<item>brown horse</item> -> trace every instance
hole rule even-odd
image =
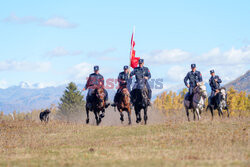
[[[117,108],[120,113],[120,119],[123,124],[124,118],[123,111],[126,111],[128,113],[128,117],[129,123],[127,124],[131,125],[131,113],[130,98],[130,94],[127,88],[123,88],[121,92],[121,95],[118,101]]]
[[[100,124],[101,120],[104,116],[105,108],[105,102],[104,97],[105,99],[105,93],[103,88],[96,88],[93,92],[92,96],[91,105],[92,106],[90,109],[89,105],[86,104],[86,111],[87,117],[86,122],[88,125],[89,121],[89,111],[93,111],[95,115],[96,123],[98,125]],[[102,112],[102,114],[99,113]]]

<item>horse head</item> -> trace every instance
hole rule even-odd
[[[226,88],[223,87],[219,89],[219,91],[221,94],[222,100],[226,100]]]
[[[97,100],[97,103],[98,107],[101,107],[99,108],[104,107],[104,103],[105,93],[103,88],[96,88],[94,92],[95,96]]]
[[[127,88],[123,88],[121,92],[121,100],[124,104],[125,105],[131,104],[130,103],[130,94]]]
[[[200,82],[198,83],[197,84],[197,85],[194,91],[194,93],[198,93],[199,94],[203,97],[206,98],[207,96],[206,87],[204,83],[205,82]]]

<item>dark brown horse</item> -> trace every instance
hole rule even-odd
[[[127,88],[123,88],[121,92],[121,95],[118,102],[117,107],[117,108],[120,113],[120,119],[123,124],[124,118],[123,111],[126,111],[128,114],[129,126],[131,123],[131,113],[130,98],[130,94]]]
[[[86,122],[88,125],[89,121],[89,111],[93,111],[95,115],[96,123],[98,125],[100,124],[101,120],[104,116],[105,108],[105,100],[104,102],[105,93],[103,88],[98,88],[94,89],[92,96],[91,105],[91,109],[86,103],[86,111],[87,117]],[[99,113],[102,112],[101,114]]]

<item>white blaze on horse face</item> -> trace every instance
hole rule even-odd
[[[206,86],[204,84],[199,86],[202,94],[203,96],[207,97]]]
[[[221,89],[221,92],[224,100],[226,97],[226,93],[225,89]]]

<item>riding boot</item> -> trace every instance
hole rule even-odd
[[[193,95],[190,95],[190,109],[193,108]]]

